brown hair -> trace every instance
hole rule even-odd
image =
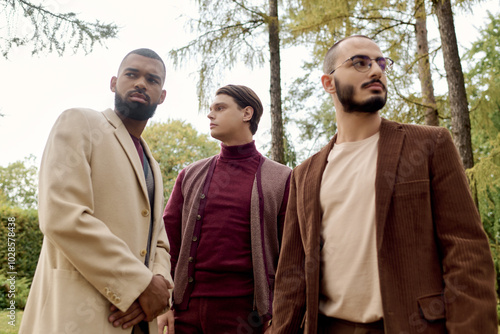
[[[369,37],[364,35],[352,35],[347,37],[346,37],[334,43],[332,47],[326,53],[323,65],[323,70],[324,74],[327,74],[331,72],[334,68],[338,56],[336,51],[339,44],[348,39],[357,37],[364,38],[371,40],[373,40]]]
[[[259,98],[255,92],[251,89],[245,86],[241,85],[231,85],[231,84],[220,88],[216,91],[216,95],[224,94],[232,97],[238,106],[242,109],[248,106],[252,107],[254,111],[252,117],[250,121],[250,130],[253,136],[256,133],[260,119],[263,113],[263,107],[261,102]]]

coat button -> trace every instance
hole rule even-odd
[[[145,256],[147,254],[147,250],[146,249],[142,249],[144,250],[141,250],[140,254],[141,256]]]
[[[193,257],[189,257],[188,260],[191,264],[194,260],[194,258]]]
[[[197,241],[198,240],[197,236],[194,236],[192,239],[192,241]]]
[[[193,277],[189,277],[188,280],[189,283],[191,283],[195,280],[194,279]]]
[[[196,220],[199,220],[197,221],[201,220],[201,215],[197,215]]]
[[[206,198],[205,194],[201,194],[200,197],[201,199],[205,199]]]
[[[147,217],[149,214],[149,210],[145,209],[141,211],[141,213],[143,217]]]

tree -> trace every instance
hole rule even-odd
[[[425,124],[433,126],[438,126],[439,122],[437,106],[434,94],[434,90],[430,67],[427,27],[426,20],[427,16],[425,4],[425,0],[415,0],[415,32],[417,48],[419,76],[421,85],[422,99],[422,103],[425,109]]]
[[[114,24],[104,24],[97,20],[93,23],[79,19],[75,13],[59,13],[53,12],[43,5],[38,5],[26,0],[0,0],[0,7],[2,11],[0,25],[3,29],[2,37],[0,37],[0,51],[3,57],[7,58],[12,48],[30,45],[32,55],[44,52],[56,52],[61,55],[70,48],[74,53],[81,48],[86,54],[92,50],[96,42],[101,44],[104,40],[117,37],[118,27]]]
[[[490,21],[480,33],[478,40],[472,44],[471,48],[464,57],[468,64],[473,64],[466,73],[465,78],[467,94],[470,98],[472,138],[476,162],[473,168],[467,170],[472,191],[486,232],[489,238],[497,273],[497,283],[500,283],[500,60],[498,56],[500,37],[500,14],[494,15],[488,13]],[[497,284],[497,289],[500,289],[500,284]]]
[[[25,209],[36,209],[37,207],[38,167],[35,165],[36,159],[33,155],[31,155],[22,161],[11,163],[6,167],[0,167],[0,202],[8,204],[8,205]]]
[[[183,63],[187,56],[199,55],[200,64],[199,71],[199,80],[197,86],[200,108],[206,105],[208,95],[214,91],[218,75],[223,70],[230,70],[236,63],[241,62],[250,67],[264,65],[266,55],[266,45],[260,42],[268,39],[270,70],[271,123],[272,144],[271,149],[271,159],[285,164],[285,149],[282,111],[281,107],[280,56],[280,20],[278,14],[278,0],[272,0],[256,4],[235,0],[196,0],[199,8],[199,19],[192,19],[191,24],[193,29],[200,33],[198,37],[185,46],[170,52],[176,66]],[[267,7],[267,12],[261,9]]]
[[[168,199],[175,183],[177,176],[182,169],[191,163],[196,161],[216,154],[220,151],[218,143],[209,139],[208,136],[198,133],[191,125],[179,120],[170,120],[165,123],[153,122],[148,125],[142,135],[148,144],[154,157],[158,162],[161,168],[164,187],[165,200]]]
[[[500,60],[498,56],[500,40],[500,14],[495,15],[488,13],[489,21],[484,29],[480,31],[480,37],[472,44],[471,49],[466,52],[463,58],[465,63],[470,64],[469,69],[465,75],[465,80],[467,89],[467,93],[470,103],[471,131],[475,162],[476,163],[480,162],[484,157],[489,156],[497,141],[500,130]]]
[[[464,79],[458,48],[451,5],[451,0],[431,0],[437,16],[442,47],[443,56],[448,86],[452,131],[455,144],[461,156],[463,165],[466,169],[474,166],[471,138],[471,129],[467,97],[465,88]]]

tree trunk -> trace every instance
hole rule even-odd
[[[269,37],[270,59],[270,86],[271,108],[271,135],[272,139],[271,152],[271,159],[280,163],[285,164],[284,144],[284,136],[282,112],[281,97],[280,68],[280,45],[279,30],[278,7],[278,0],[269,0],[269,4],[270,10],[269,14],[270,18],[269,23]]]
[[[416,23],[415,27],[417,47],[419,77],[421,85],[422,99],[422,103],[425,107],[425,124],[433,126],[439,126],[438,112],[434,94],[433,83],[430,68],[429,56],[428,37],[426,25],[426,19],[425,0],[415,0],[415,13]]]
[[[437,15],[445,67],[447,78],[449,93],[452,131],[455,144],[458,150],[465,168],[470,168],[474,165],[471,140],[471,129],[468,106],[463,74],[459,56],[456,36],[450,0],[432,0]]]

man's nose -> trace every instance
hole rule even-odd
[[[142,90],[146,90],[146,86],[143,79],[141,78],[140,78],[135,82],[134,87],[137,88],[138,88]]]
[[[378,63],[377,61],[373,60],[372,61],[370,69],[370,76],[379,78],[382,76],[383,72],[382,68],[381,67]]]

